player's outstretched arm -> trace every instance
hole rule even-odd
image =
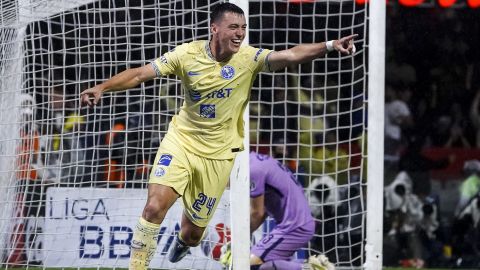
[[[100,84],[88,89],[83,91],[80,95],[80,99],[81,105],[87,105],[92,106],[96,105],[102,96],[104,92],[110,91],[114,91],[123,90],[135,87],[141,83],[156,77],[156,73],[151,64],[147,64],[147,65],[137,68],[128,69],[116,75],[110,79]]]
[[[355,34],[353,35],[347,36],[337,40],[332,40],[328,47],[326,42],[307,44],[300,44],[292,48],[285,50],[272,52],[269,56],[268,60],[270,69],[273,71],[282,69],[289,65],[294,65],[303,63],[311,61],[314,59],[325,56],[329,51],[334,50],[347,55],[351,54],[355,51],[353,40],[359,35]]]

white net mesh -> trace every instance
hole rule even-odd
[[[299,43],[319,42],[334,39],[353,34],[360,34],[355,43],[357,50],[354,56],[342,56],[337,53],[331,53],[325,58],[318,59],[310,63],[290,67],[286,70],[270,74],[261,74],[254,87],[250,107],[250,137],[251,149],[271,155],[282,161],[294,171],[303,184],[316,220],[316,234],[306,251],[311,254],[325,253],[332,262],[339,266],[359,266],[364,263],[363,246],[365,224],[364,185],[365,176],[363,155],[364,143],[362,139],[366,130],[366,71],[365,39],[367,16],[365,6],[358,6],[352,1],[311,1],[315,3],[296,3],[281,1],[250,1],[250,45],[280,50],[288,48]]]
[[[148,173],[160,141],[166,131],[168,122],[178,109],[183,99],[179,81],[173,76],[145,83],[129,91],[106,95],[95,109],[79,108],[78,97],[80,92],[126,69],[145,64],[178,45],[191,40],[208,38],[208,16],[214,0],[146,1],[113,0],[109,1],[24,1],[0,1],[0,77],[0,257],[2,266],[27,265],[82,267],[126,267],[132,230],[143,206]],[[257,47],[281,50],[299,43],[319,42],[355,33],[361,35],[356,39],[357,53],[353,56],[340,56],[335,53],[309,64],[289,67],[286,71],[260,75],[252,92],[250,138],[253,150],[273,155],[294,170],[306,189],[317,224],[317,232],[305,253],[298,255],[324,253],[339,266],[358,266],[363,263],[364,217],[364,132],[366,128],[366,72],[365,61],[366,10],[352,1],[323,1],[299,4],[285,1],[250,1],[249,24],[250,44]],[[178,227],[180,209],[173,211],[164,224],[153,268],[218,269],[219,248],[225,239],[228,201],[217,212],[222,218],[213,221],[208,240],[181,264],[175,266],[168,264],[164,256]]]

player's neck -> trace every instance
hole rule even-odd
[[[221,49],[221,47],[218,43],[218,42],[213,39],[211,39],[208,44],[210,51],[210,53],[214,60],[218,62],[224,62],[229,60],[233,55],[232,53],[228,53]]]

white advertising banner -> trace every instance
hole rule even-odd
[[[130,246],[135,226],[146,202],[147,191],[134,189],[72,188],[48,188],[44,232],[43,261],[45,267],[127,267],[130,254]],[[207,236],[200,246],[190,249],[191,253],[178,263],[172,265],[167,258],[167,254],[176,234],[180,228],[180,222],[183,209],[181,200],[177,201],[168,213],[163,223],[159,234],[157,251],[150,265],[151,268],[170,269],[222,269],[217,260],[220,255],[220,249],[223,242],[230,238],[228,190],[226,191],[209,226]]]

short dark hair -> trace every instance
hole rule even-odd
[[[214,23],[221,19],[225,13],[229,12],[237,14],[242,15],[244,16],[244,12],[241,8],[234,4],[226,2],[227,3],[220,3],[215,6],[211,12],[210,17],[210,23]]]

